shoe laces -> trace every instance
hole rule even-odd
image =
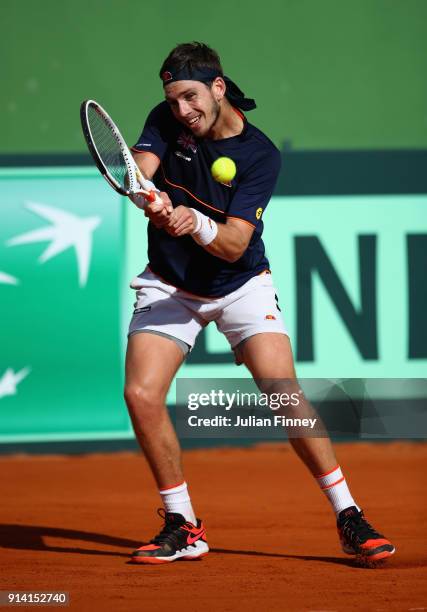
[[[348,517],[341,526],[341,530],[344,536],[352,542],[357,541],[363,543],[369,539],[382,537],[365,519],[362,511],[356,515]]]
[[[187,522],[179,523],[173,519],[174,513],[167,513],[163,508],[159,508],[157,512],[160,517],[164,519],[164,524],[162,530],[149,542],[157,545],[167,543],[171,543],[178,546],[179,531],[182,527],[187,525]]]

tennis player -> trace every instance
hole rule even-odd
[[[136,291],[136,306],[130,325],[126,363],[125,397],[136,435],[157,483],[164,508],[159,512],[164,521],[163,529],[150,542],[132,553],[132,561],[139,563],[160,563],[201,557],[209,551],[204,525],[195,515],[182,469],[180,446],[165,405],[166,396],[174,376],[193,346],[200,331],[213,320],[227,339],[238,363],[244,363],[256,381],[264,379],[296,380],[289,336],[277,304],[276,292],[262,240],[263,214],[273,192],[280,169],[280,153],[270,140],[247,120],[244,114],[257,106],[223,72],[218,54],[203,43],[178,44],[171,52],[159,70],[165,98],[149,115],[137,144],[132,148],[135,160],[143,174],[161,188],[162,203],[147,205],[141,196],[133,197],[134,204],[143,208],[148,219],[148,267],[130,284]],[[393,545],[369,525],[351,494],[328,437],[301,437],[289,440],[329,501],[336,516],[339,535],[344,552],[366,557],[374,561],[388,557],[395,551]],[[236,177],[230,182],[219,183],[211,178],[210,167],[221,156],[232,158],[238,167]]]

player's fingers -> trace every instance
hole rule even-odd
[[[176,232],[180,230],[184,225],[188,224],[188,219],[185,217],[178,219],[170,224],[171,226],[175,231]]]
[[[160,192],[158,195],[162,201],[163,205],[167,207],[168,208],[172,208],[172,203],[167,193],[165,192]]]
[[[175,231],[176,229],[176,224],[180,224],[180,221],[176,219],[173,214],[168,217],[168,226],[171,230]]]
[[[165,205],[162,203],[151,203],[145,208],[150,212],[156,214],[165,209]]]
[[[193,228],[191,221],[189,221],[184,224],[177,230],[175,230],[175,234],[177,237],[185,235],[191,232]]]
[[[166,224],[163,227],[164,230],[170,235],[175,237],[176,236],[175,231]]]
[[[179,216],[175,219],[171,219],[171,225],[177,230],[185,223],[189,223],[192,218],[191,214],[187,209],[183,207],[180,211],[180,212]]]

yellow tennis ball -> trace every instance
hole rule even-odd
[[[212,164],[211,168],[211,172],[212,176],[215,180],[219,182],[226,183],[231,182],[235,176],[237,171],[235,162],[231,159],[227,157],[220,157]]]

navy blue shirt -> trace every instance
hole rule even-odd
[[[173,285],[186,291],[201,296],[218,297],[226,295],[239,288],[251,278],[269,268],[261,235],[263,230],[262,215],[272,195],[280,169],[281,157],[277,148],[260,130],[248,123],[243,116],[244,124],[242,134],[222,140],[198,139],[182,124],[175,119],[167,103],[163,102],[154,108],[148,117],[141,136],[132,150],[136,152],[151,152],[160,158],[161,164],[153,179],[158,189],[167,192],[174,206],[183,205],[196,209],[220,223],[225,223],[228,217],[240,219],[253,226],[254,231],[247,249],[238,261],[231,263],[212,255],[194,241],[191,236],[172,237],[165,230],[156,228],[152,223],[148,223],[148,257],[151,270]],[[212,178],[210,170],[212,164],[217,158],[223,156],[233,159],[237,168],[236,177],[228,184],[219,183]]]

